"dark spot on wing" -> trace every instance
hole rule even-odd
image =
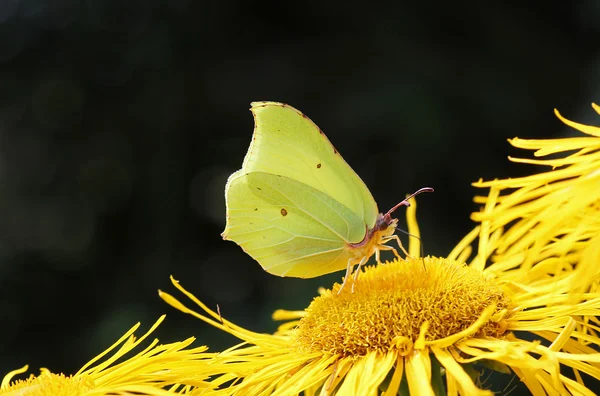
[[[321,166],[321,163],[318,163],[317,166],[317,168],[321,168],[322,164]]]
[[[335,147],[332,146],[334,153],[334,154],[338,154],[338,152]]]
[[[254,211],[257,211],[258,209],[259,208],[255,208]]]
[[[282,216],[286,216],[288,213],[286,209],[284,208],[282,208],[281,211],[280,210]]]
[[[257,190],[263,191],[262,190],[260,187],[257,187]]]

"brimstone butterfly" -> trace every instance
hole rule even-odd
[[[399,257],[395,249],[385,244],[394,239],[406,254],[395,231],[398,220],[390,216],[397,207],[408,204],[406,199],[384,214],[379,213],[376,203],[367,187],[328,140],[323,132],[308,117],[289,105],[275,102],[255,102],[250,105],[256,127],[241,169],[232,174],[227,181],[225,193],[227,218],[226,228],[222,234],[224,239],[236,242],[268,272],[280,276],[311,278],[347,268],[344,284],[357,263],[361,267],[373,254],[380,263],[380,250],[391,250]],[[423,188],[413,195],[426,191],[434,191],[430,188]]]

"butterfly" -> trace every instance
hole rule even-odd
[[[227,225],[222,235],[224,239],[234,241],[269,273],[280,276],[306,278],[315,277],[347,268],[343,287],[356,265],[355,280],[361,266],[374,254],[379,264],[381,251],[391,251],[400,259],[398,252],[386,244],[394,239],[403,252],[408,255],[395,231],[398,222],[391,214],[401,206],[409,206],[408,199],[422,192],[432,192],[432,188],[422,188],[384,214],[379,212],[376,202],[365,184],[346,162],[320,129],[305,115],[291,106],[276,102],[252,102],[251,109],[255,124],[253,138],[241,168],[228,178],[225,191]]]

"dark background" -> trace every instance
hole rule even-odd
[[[171,273],[209,306],[220,305],[223,316],[252,330],[272,332],[276,327],[269,317],[276,308],[301,309],[308,304],[319,286],[330,286],[342,273],[309,280],[279,278],[266,273],[235,244],[221,240],[225,217],[223,190],[227,176],[240,167],[254,129],[248,103],[257,100],[284,101],[303,111],[317,123],[370,188],[383,211],[419,187],[432,186],[437,192],[421,197],[418,212],[426,254],[445,255],[471,228],[473,181],[532,173],[536,167],[510,164],[506,155],[530,155],[509,147],[507,137],[554,137],[570,132],[553,116],[553,108],[580,122],[597,123],[590,103],[598,98],[600,8],[597,1],[484,5],[474,0],[444,3],[391,1],[386,4],[338,2],[317,5],[302,2],[162,0],[0,0],[0,375],[28,363],[34,372],[41,366],[71,374],[140,320],[147,329],[163,312],[169,315],[156,334],[165,343],[193,336],[219,350],[235,340],[167,306],[157,297],[157,288],[173,291],[168,278]]]

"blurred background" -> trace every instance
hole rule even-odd
[[[278,325],[270,319],[275,308],[303,309],[317,293],[317,288],[340,280],[343,272],[308,280],[277,277],[266,273],[234,243],[221,240],[225,219],[223,190],[228,175],[240,168],[254,129],[249,103],[258,100],[284,101],[301,110],[319,125],[371,190],[381,210],[386,210],[418,187],[431,186],[437,191],[420,197],[418,215],[426,254],[444,255],[473,227],[468,215],[474,210],[472,181],[530,174],[536,167],[511,164],[506,157],[531,155],[512,148],[506,138],[556,137],[572,133],[552,115],[556,107],[568,118],[585,123],[599,123],[589,103],[598,101],[600,8],[597,1],[534,3],[509,2],[488,6],[474,0],[446,3],[391,1],[381,5],[343,2],[317,4],[264,1],[207,2],[188,0],[4,0],[0,1],[0,342],[0,375],[28,363],[34,373],[41,367],[71,374],[141,320],[145,330],[163,313],[169,314],[155,335],[166,343],[193,336],[216,350],[232,345],[236,340],[167,306],[157,295],[157,289],[175,292],[168,279],[170,274],[211,307],[219,306],[224,317],[250,329],[272,333]]]

